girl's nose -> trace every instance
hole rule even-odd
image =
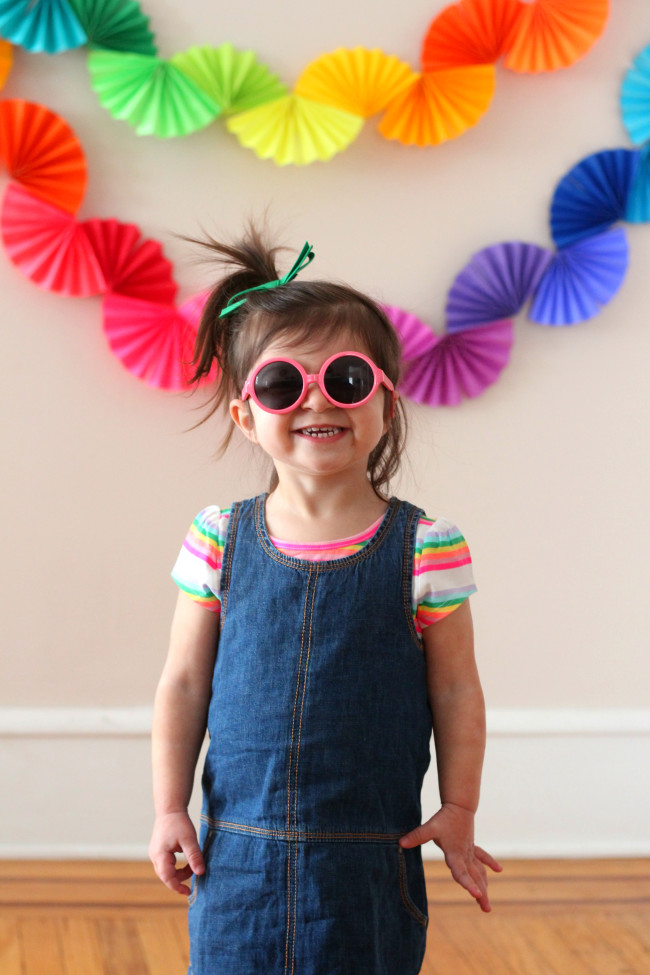
[[[311,410],[318,413],[331,409],[332,405],[324,395],[318,383],[314,381],[309,384],[307,394],[301,405],[302,408]]]

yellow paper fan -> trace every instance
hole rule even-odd
[[[318,58],[307,66],[296,83],[295,93],[299,95],[367,118],[384,109],[389,102],[411,82],[413,73],[409,65],[381,51],[359,47],[352,49],[341,48]]]
[[[330,106],[317,103],[293,93],[284,97],[231,117],[226,123],[229,130],[235,134],[243,146],[253,149],[260,158],[271,158],[279,165],[306,165],[317,160],[324,161],[346,148],[357,136],[363,124],[363,117]]]
[[[12,45],[7,41],[1,38],[0,39],[0,89],[3,87],[10,71],[12,64],[13,57],[12,50]]]
[[[378,129],[386,138],[398,140],[406,145],[434,145],[456,137],[478,122],[489,106],[495,89],[495,70],[493,65],[479,65],[468,67],[416,74],[409,88],[402,92],[390,103]]]

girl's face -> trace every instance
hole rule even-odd
[[[318,476],[357,473],[365,482],[368,457],[390,425],[390,400],[381,384],[367,403],[351,409],[335,406],[326,398],[317,383],[312,383],[303,402],[289,413],[273,414],[260,408],[252,399],[231,401],[230,412],[233,420],[251,442],[257,443],[273,459],[280,480],[291,473]],[[362,342],[343,332],[323,343],[294,345],[286,340],[268,345],[252,368],[273,357],[288,357],[300,363],[308,374],[318,374],[322,365],[330,356],[343,351],[357,351],[369,356],[369,351]]]

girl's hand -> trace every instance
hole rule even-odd
[[[450,870],[455,881],[468,891],[485,913],[491,911],[487,890],[487,877],[485,866],[489,866],[494,872],[501,872],[503,868],[490,854],[474,844],[474,814],[460,806],[450,803],[443,803],[441,809],[428,821],[404,836],[399,841],[401,847],[411,848],[432,840],[443,851],[446,863]]]
[[[205,872],[205,863],[198,842],[194,825],[186,812],[173,812],[156,817],[152,836],[149,847],[149,855],[157,875],[171,890],[188,897],[191,888],[181,882],[189,879],[193,874],[200,875]],[[183,853],[187,861],[185,866],[177,867],[174,853]]]

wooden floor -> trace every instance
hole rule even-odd
[[[449,878],[443,863],[427,863],[430,922],[427,955],[421,975],[650,975],[650,860],[549,861],[506,861],[504,874],[490,882],[493,912],[485,916]],[[0,861],[0,975],[186,975],[188,950],[185,901],[159,884],[147,863],[83,862],[26,862]]]

